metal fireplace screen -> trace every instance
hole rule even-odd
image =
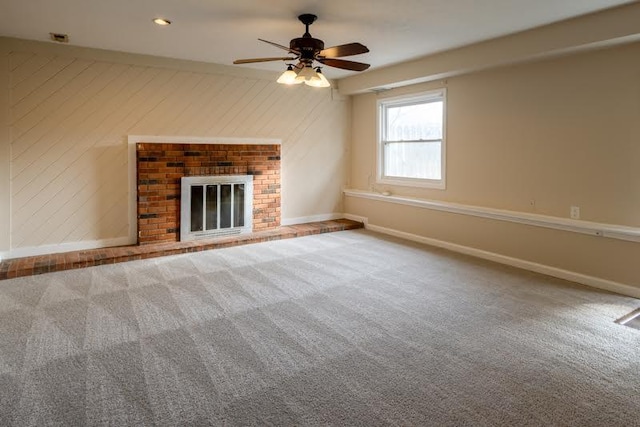
[[[253,176],[249,175],[243,176],[216,176],[182,177],[181,182],[181,215],[180,240],[185,241],[219,235],[234,234],[252,231]]]

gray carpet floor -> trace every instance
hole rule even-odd
[[[488,425],[573,425],[640,426],[640,331],[613,322],[638,306],[638,300],[368,232],[357,230],[7,280],[0,283],[0,425]]]

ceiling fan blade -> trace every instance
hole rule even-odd
[[[317,60],[322,63],[329,66],[348,70],[357,71],[363,71],[369,68],[370,64],[358,62],[339,59],[329,58],[318,58]]]
[[[327,58],[341,57],[361,54],[369,52],[369,49],[365,46],[359,43],[351,43],[327,48],[323,50],[318,54],[320,57]]]
[[[298,58],[294,57],[270,57],[266,58],[258,58],[244,59],[234,60],[233,64],[241,64],[256,63],[261,62],[278,61],[282,60],[283,61],[294,61]]]
[[[298,51],[277,43],[262,39],[258,39],[258,40],[269,44],[279,48],[295,54],[299,54],[299,52]]]

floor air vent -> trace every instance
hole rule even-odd
[[[640,330],[640,308],[639,308],[615,321],[616,323],[636,329]]]

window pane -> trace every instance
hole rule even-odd
[[[386,132],[385,139],[388,141],[396,141],[442,139],[443,119],[443,101],[437,101],[412,105],[396,106],[392,106],[386,107]]]
[[[244,225],[244,189],[244,184],[234,184],[234,227],[243,227]]]
[[[231,228],[231,193],[231,184],[224,184],[220,186],[220,228]]]
[[[191,186],[191,232],[199,231],[203,231],[203,186]]]
[[[206,185],[206,230],[213,230],[217,228],[217,185]]]
[[[430,179],[438,180],[442,179],[441,162],[441,142],[427,142],[425,143],[387,143],[384,147],[384,170],[386,176],[395,177]]]

